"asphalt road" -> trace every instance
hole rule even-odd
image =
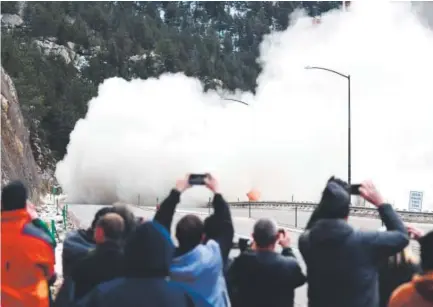
[[[251,219],[257,219],[263,217],[273,218],[283,226],[298,228],[304,228],[306,225],[311,215],[311,211],[306,211],[296,210],[292,208],[284,208],[254,209],[251,210]],[[376,230],[382,226],[380,219],[352,216],[349,219],[349,223],[356,228],[368,230]],[[86,224],[90,224],[94,214],[101,205],[69,205],[75,207],[82,221]],[[232,216],[249,218],[249,210],[241,208],[231,208]],[[180,210],[198,212],[205,216],[209,214],[209,209],[207,208],[187,207],[183,206],[178,208]],[[407,223],[427,232],[433,229],[433,224],[419,223]],[[149,207],[142,207],[143,209],[135,207],[132,208],[137,215],[144,210],[153,209]]]
[[[311,215],[312,211],[306,211],[296,210],[293,208],[281,208],[257,209],[251,208],[251,218],[256,219],[263,217],[273,218],[280,224],[288,227],[303,228],[305,227]],[[353,216],[349,216],[349,223],[356,228],[370,230],[376,230],[382,226],[382,222],[378,219]],[[249,210],[241,208],[231,208],[232,216],[249,217]],[[433,229],[433,224],[419,223],[407,223],[427,232]],[[209,213],[209,208],[196,208],[182,207],[181,210],[188,210],[199,211],[205,214]]]
[[[255,209],[251,210],[251,218],[249,218],[249,213],[248,209],[232,208],[231,212],[235,223],[235,231],[237,237],[250,237],[255,218],[256,219],[262,217],[272,217],[283,226],[287,227],[291,232],[292,240],[296,255],[305,273],[306,270],[305,265],[297,249],[297,243],[299,235],[301,231],[296,229],[295,226],[304,228],[312,212],[300,211],[295,212],[293,209]],[[103,206],[99,205],[85,205],[71,204],[68,208],[80,222],[82,228],[90,225],[97,210]],[[357,228],[375,230],[381,226],[381,221],[377,219],[354,217],[349,217],[350,224]],[[194,208],[182,207],[178,209],[173,222],[174,227],[178,220],[186,214],[193,213],[206,217],[211,212],[206,208]],[[306,285],[297,289],[296,294],[296,306],[301,307],[307,306],[307,295],[306,293],[307,287]],[[148,218],[152,218],[154,213],[154,208],[146,207],[139,208],[134,206],[130,206],[135,215]],[[410,223],[426,231],[433,229],[433,224],[416,224]],[[236,256],[237,251],[233,251],[232,256]]]

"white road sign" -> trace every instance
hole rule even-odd
[[[423,192],[415,191],[410,191],[409,206],[409,211],[421,212],[422,210],[422,204],[423,196]]]

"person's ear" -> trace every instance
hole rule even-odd
[[[205,242],[206,240],[206,235],[207,234],[203,233],[201,238],[201,242]]]
[[[94,239],[96,243],[102,243],[104,240],[104,232],[102,228],[100,227],[96,227],[94,233]]]

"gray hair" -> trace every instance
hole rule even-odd
[[[277,224],[274,220],[267,218],[261,218],[254,223],[253,233],[253,237],[257,247],[266,247],[276,242],[278,234],[278,228]]]

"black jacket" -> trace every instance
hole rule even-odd
[[[367,232],[354,230],[346,221],[337,219],[321,219],[315,222],[310,229],[299,237],[299,248],[307,266],[309,307],[316,307],[375,307],[379,306],[378,279],[378,268],[380,263],[390,256],[402,251],[409,243],[408,235],[404,225],[399,217],[389,204],[385,204],[379,207],[379,213],[388,231],[384,232],[375,231]]]
[[[94,249],[96,245],[93,239],[93,233],[89,230],[79,229],[67,233],[65,240],[63,244],[62,261],[63,276],[69,276],[71,272],[72,268],[76,263],[87,255],[90,251]]]
[[[305,283],[306,279],[291,249],[286,247],[281,254],[271,251],[253,251],[249,250],[244,252],[236,258],[230,267],[227,279],[230,285],[231,293],[232,307],[286,307],[293,306],[294,302],[294,290]]]
[[[72,270],[71,277],[75,284],[75,298],[78,299],[82,297],[93,289],[97,285],[101,283],[124,275],[124,265],[123,252],[119,243],[109,241],[96,246],[95,250],[91,251],[87,256],[78,262]]]

